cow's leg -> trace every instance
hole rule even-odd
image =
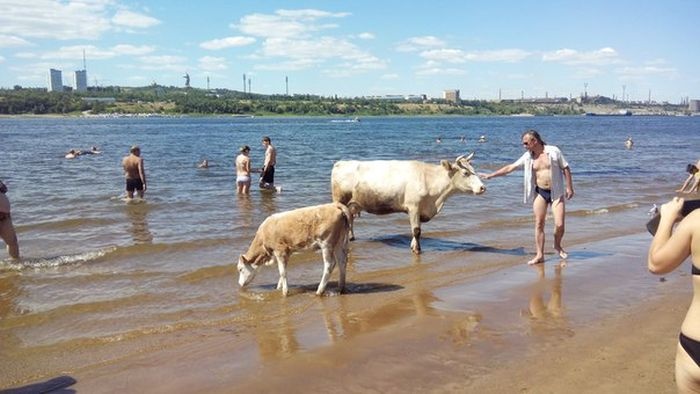
[[[349,240],[351,241],[355,240],[354,233],[354,215],[350,215],[350,218],[348,218],[349,226],[348,234],[347,235]]]
[[[323,274],[316,293],[318,295],[322,295],[330,278],[332,272],[336,263],[334,255],[332,249],[328,245],[324,245],[321,249],[324,263]]]
[[[420,221],[419,215],[417,211],[409,211],[409,219],[412,231],[411,251],[416,254],[421,254],[420,238],[421,234]]]
[[[278,282],[277,289],[282,288],[283,295],[287,297],[288,291],[287,277],[286,268],[288,259],[288,255],[284,253],[279,253],[275,252],[274,254],[278,264],[279,275],[280,277]]]

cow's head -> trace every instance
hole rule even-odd
[[[258,269],[259,265],[255,264],[251,264],[245,257],[244,255],[240,255],[238,262],[237,267],[239,274],[239,278],[238,282],[241,287],[244,287],[250,283],[253,279]]]
[[[474,194],[481,194],[487,190],[480,178],[476,173],[471,164],[471,160],[474,155],[474,151],[468,155],[463,155],[456,158],[454,163],[450,163],[445,160],[441,161],[442,166],[447,169],[450,177],[455,188],[463,192],[470,192]]]

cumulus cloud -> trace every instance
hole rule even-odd
[[[184,70],[188,68],[186,63],[187,59],[181,56],[167,55],[153,55],[151,56],[144,56],[138,57],[140,64],[136,64],[136,67],[143,70],[161,70],[182,72]]]
[[[31,46],[32,44],[26,40],[16,36],[12,35],[4,35],[0,34],[0,48],[20,47],[23,46]]]
[[[298,64],[310,64],[321,63],[333,59],[338,59],[346,61],[351,61],[350,67],[355,70],[379,69],[386,67],[385,62],[365,51],[348,41],[343,39],[332,37],[322,37],[317,39],[299,40],[293,40],[285,38],[268,38],[264,42],[259,55],[264,58],[270,58],[283,57],[292,59]]]
[[[678,71],[672,67],[660,67],[653,65],[645,65],[647,66],[633,67],[625,67],[615,70],[621,79],[636,79],[651,76],[659,76],[666,77],[671,79],[677,77]]]
[[[400,52],[417,52],[429,49],[438,48],[442,48],[446,46],[445,42],[434,36],[421,36],[417,37],[412,37],[405,40],[396,45],[396,50]]]
[[[522,61],[531,55],[531,53],[520,49],[506,49],[500,50],[478,51],[469,52],[458,49],[436,49],[421,52],[420,56],[428,60],[445,62],[450,63],[464,63],[469,61],[476,62],[499,62],[512,63]]]
[[[198,66],[201,70],[208,71],[213,71],[226,70],[228,67],[225,58],[219,57],[205,56],[198,59]]]
[[[346,17],[350,13],[333,13],[325,11],[309,9],[302,9],[300,10],[278,10],[273,14],[264,14],[256,13],[248,15],[242,17],[237,24],[232,24],[231,27],[237,28],[242,32],[249,35],[259,37],[308,37],[309,33],[334,28],[338,25],[330,23],[318,23],[321,19]]]
[[[84,51],[89,59],[96,60],[111,59],[119,56],[132,55],[145,55],[154,51],[154,47],[145,45],[137,46],[126,44],[119,44],[110,48],[104,49],[91,45],[63,46],[54,51],[50,51],[39,54],[26,52],[18,54],[17,57],[24,58],[36,58],[48,60],[55,59],[82,59]]]
[[[620,61],[619,55],[615,49],[609,47],[605,47],[594,51],[583,52],[566,48],[544,53],[542,57],[542,61],[547,62],[557,62],[569,65],[602,65],[619,63]]]
[[[363,32],[358,35],[358,38],[365,40],[370,40],[375,38],[375,36],[373,33],[367,32]]]
[[[142,14],[127,10],[122,9],[118,10],[112,18],[112,23],[117,26],[121,26],[129,28],[146,28],[151,27],[157,25],[161,23],[158,19]]]
[[[34,0],[30,1],[10,0],[3,0],[2,9],[0,13],[0,34],[9,35],[23,39],[29,38],[69,40],[77,39],[90,40],[96,40],[108,31],[126,27],[131,28],[145,28],[150,27],[161,22],[156,19],[146,15],[127,10],[123,7],[117,5],[115,0],[92,0],[88,1],[68,0]]]
[[[246,46],[256,42],[256,39],[252,37],[236,36],[229,37],[207,41],[200,43],[200,47],[204,49],[213,50],[218,50],[233,47],[237,47]]]

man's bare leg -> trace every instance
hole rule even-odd
[[[565,201],[563,197],[552,203],[552,211],[554,219],[555,224],[554,239],[554,248],[557,252],[560,258],[564,259],[568,258],[568,254],[563,248],[561,244],[565,231]]]
[[[545,237],[544,228],[547,208],[548,204],[541,195],[537,195],[533,203],[533,211],[535,219],[535,241],[536,253],[535,257],[527,262],[530,265],[544,262],[544,249]]]

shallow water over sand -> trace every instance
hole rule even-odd
[[[339,159],[418,159],[436,163],[474,150],[476,171],[489,171],[514,160],[521,154],[520,133],[529,126],[539,129],[546,141],[560,147],[571,164],[577,195],[568,205],[567,234],[571,263],[558,286],[565,292],[571,286],[593,286],[600,278],[579,272],[576,267],[604,252],[585,249],[584,244],[641,232],[651,204],[665,202],[685,178],[685,164],[696,161],[700,137],[700,117],[622,117],[450,118],[367,118],[358,123],[334,123],[325,118],[293,119],[0,119],[0,137],[7,148],[1,159],[23,257],[20,263],[0,262],[0,360],[15,360],[13,365],[0,361],[0,387],[56,370],[75,353],[95,355],[93,360],[75,359],[73,366],[112,359],[113,344],[133,349],[167,347],[182,331],[224,329],[246,336],[258,333],[258,358],[279,358],[392,327],[404,319],[439,310],[462,314],[465,326],[455,329],[468,335],[469,325],[482,325],[497,309],[489,301],[509,297],[537,274],[520,266],[533,253],[531,209],[522,203],[521,172],[488,181],[485,196],[454,195],[441,213],[423,226],[423,256],[411,255],[408,220],[405,215],[375,216],[364,214],[357,221],[348,270],[348,294],[319,298],[312,296],[321,274],[320,255],[309,252],[294,256],[288,270],[292,296],[285,301],[275,289],[277,270],[264,266],[248,290],[239,290],[233,263],[251,240],[259,223],[270,213],[328,201],[331,163]],[[263,152],[259,142],[262,135],[270,135],[279,153],[276,178],[284,190],[279,195],[255,191],[245,199],[234,194],[232,162],[239,145],[250,144],[252,161],[260,166]],[[131,144],[140,143],[150,184],[145,203],[127,204],[122,200],[123,181],[119,162]],[[97,145],[105,153],[68,160],[62,158],[66,150]],[[508,310],[501,330],[518,330],[518,317]],[[205,156],[213,166],[203,171],[195,166]],[[623,149],[627,134],[635,138],[634,150]],[[368,299],[373,307],[362,313],[355,307]],[[643,241],[629,254],[645,254]],[[60,362],[44,359],[46,353],[65,358]],[[550,313],[544,300],[533,309]],[[644,274],[629,282],[632,287],[644,281]],[[488,137],[487,143],[475,143],[482,133]]]

